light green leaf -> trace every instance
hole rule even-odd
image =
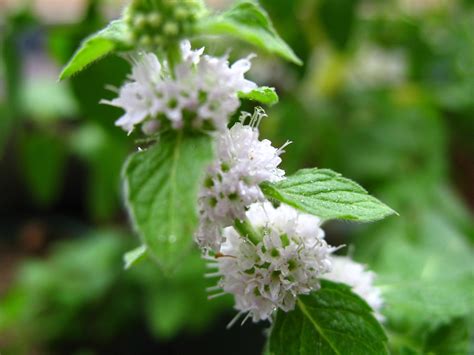
[[[241,1],[229,10],[217,15],[202,18],[197,25],[197,31],[202,34],[207,35],[229,35],[252,44],[271,53],[274,53],[296,64],[301,65],[301,60],[297,57],[293,51],[280,37],[274,28],[268,15],[258,4],[252,1]]]
[[[63,80],[70,77],[80,71],[93,62],[112,52],[118,48],[126,48],[127,36],[127,27],[123,20],[117,20],[111,22],[106,28],[92,35],[85,39],[79,48],[65,67],[60,75],[59,79]]]
[[[270,106],[278,103],[279,99],[277,94],[274,88],[270,87],[260,87],[248,93],[239,92],[239,98],[257,101],[263,104]]]
[[[318,216],[323,219],[345,219],[357,221],[371,221],[378,220],[395,213],[393,210],[375,198],[369,195],[366,190],[356,183],[331,170],[314,168],[312,169],[303,169],[283,180],[275,183],[270,183],[266,182],[261,185],[262,190],[267,197],[287,204],[305,212],[311,214]]]
[[[211,137],[204,135],[185,136],[183,132],[166,134],[160,137],[158,143],[146,150],[135,153],[128,160],[124,169],[125,195],[128,210],[136,230],[152,256],[164,267],[170,267],[180,262],[179,258],[188,252],[193,243],[192,237],[197,221],[197,195],[201,182],[204,169],[212,158],[212,142]]]
[[[444,215],[430,211],[428,206],[419,206],[422,210],[415,213],[407,211],[412,217],[408,220],[400,219],[394,220],[372,237],[383,240],[382,246],[373,250],[374,258],[364,258],[378,275],[378,283],[382,290],[386,305],[384,313],[393,328],[403,332],[425,332],[448,322],[455,318],[462,317],[474,313],[473,301],[474,289],[474,270],[472,266],[472,249],[465,239]],[[363,249],[362,245],[355,249]]]
[[[146,245],[142,245],[124,254],[124,268],[127,269],[134,265],[143,259],[146,255],[147,249]]]
[[[353,294],[348,286],[323,280],[321,284],[321,289],[309,295],[299,297],[295,310],[286,313],[279,310],[269,338],[268,353],[276,355],[305,355],[330,354],[375,355],[388,354],[386,345],[387,339],[382,328],[373,316],[370,307],[361,299],[357,295]]]

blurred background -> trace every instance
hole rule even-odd
[[[387,330],[395,353],[409,349],[423,353],[428,339],[450,328],[472,330],[473,293],[462,286],[472,281],[474,233],[474,9],[472,1],[426,0],[261,0],[279,32],[305,63],[301,68],[260,52],[248,76],[259,84],[276,87],[281,102],[268,110],[270,118],[262,122],[262,135],[278,146],[289,140],[293,141],[284,156],[284,166],[288,174],[300,168],[316,166],[333,169],[357,181],[401,215],[370,225],[358,225],[342,221],[325,226],[330,243],[354,245],[346,251],[378,272],[381,288],[401,288],[387,299]],[[67,82],[57,83],[58,73],[83,38],[120,14],[125,2],[108,0],[0,0],[0,353],[5,354],[261,354],[266,324],[225,327],[234,314],[231,297],[208,301],[204,289],[212,282],[203,278],[205,266],[197,252],[186,258],[173,276],[163,275],[155,265],[146,261],[127,271],[123,270],[122,254],[140,244],[130,229],[121,201],[120,169],[128,154],[135,150],[135,143],[113,124],[121,111],[97,102],[113,95],[105,86],[122,84],[130,65],[118,56],[108,56]],[[448,303],[454,293],[453,303],[465,302],[470,312],[453,309],[429,329],[425,327],[440,313],[425,306],[436,301]],[[235,41],[231,55],[236,58],[256,50]],[[440,285],[451,294],[438,297],[423,291],[433,285]],[[210,53],[225,53],[225,45],[203,41]],[[208,1],[211,7],[226,8],[232,1]]]

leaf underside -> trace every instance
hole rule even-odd
[[[303,64],[293,51],[280,37],[274,28],[272,23],[267,13],[259,5],[252,1],[242,1],[229,10],[219,15],[203,18],[197,26],[197,31],[205,35],[228,35],[252,44],[271,53],[274,53],[296,64],[300,65]]]
[[[260,87],[247,93],[239,92],[239,98],[246,99],[259,102],[266,105],[271,106],[278,103],[279,99],[277,94],[274,88],[268,87]]]

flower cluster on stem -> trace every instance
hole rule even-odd
[[[256,84],[246,79],[243,75],[251,68],[250,57],[241,59],[230,65],[226,56],[220,57],[215,57],[203,54],[204,49],[192,50],[189,41],[182,41],[180,48],[180,60],[171,68],[168,60],[160,60],[154,53],[141,53],[132,59],[133,69],[128,81],[118,90],[118,97],[111,100],[103,100],[102,102],[122,109],[126,112],[116,121],[116,125],[129,132],[141,123],[144,133],[151,134],[163,129],[225,130],[231,115],[236,111],[240,104],[238,96],[239,92],[247,93],[256,88]]]
[[[236,219],[244,219],[246,208],[253,203],[266,200],[259,186],[264,181],[274,182],[283,179],[284,171],[278,167],[281,162],[280,156],[286,144],[280,148],[274,148],[269,140],[259,140],[258,124],[266,115],[261,108],[257,108],[254,114],[243,113],[240,122],[218,135],[216,145],[216,158],[214,162],[208,169],[204,185],[199,195],[200,224],[196,236],[196,240],[201,247],[206,247],[218,251],[223,238],[222,233],[222,228],[233,224]]]
[[[207,275],[219,277],[217,285],[209,289],[213,294],[211,298],[227,293],[233,295],[238,313],[235,320],[244,314],[253,321],[272,320],[272,315],[278,308],[286,312],[294,308],[297,297],[319,289],[321,277],[348,284],[365,299],[381,320],[380,309],[383,302],[379,291],[373,284],[374,275],[362,266],[346,258],[332,256],[336,248],[328,244],[321,226],[322,221],[316,216],[305,214],[285,204],[275,206],[267,200],[260,187],[263,182],[276,182],[285,178],[285,171],[280,168],[281,156],[288,142],[278,149],[268,140],[260,138],[259,123],[266,115],[262,108],[257,108],[253,114],[242,113],[240,121],[228,128],[230,118],[240,106],[239,92],[247,93],[257,88],[255,83],[246,79],[243,75],[251,68],[250,57],[241,59],[230,65],[226,56],[215,57],[204,54],[204,49],[192,50],[189,41],[181,41],[177,57],[158,58],[154,53],[142,53],[132,59],[133,67],[127,82],[119,89],[117,97],[104,103],[121,108],[126,112],[115,124],[129,132],[138,126],[148,135],[165,130],[186,130],[210,132],[215,139],[215,160],[208,166],[198,198],[199,224],[194,238],[215,271]]]

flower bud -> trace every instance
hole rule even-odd
[[[152,50],[158,47],[166,47],[175,44],[182,38],[191,36],[193,31],[195,21],[203,12],[204,6],[201,0],[133,0],[125,16],[126,21],[130,29],[131,36],[136,44],[147,49]],[[160,40],[153,40],[159,36]]]

